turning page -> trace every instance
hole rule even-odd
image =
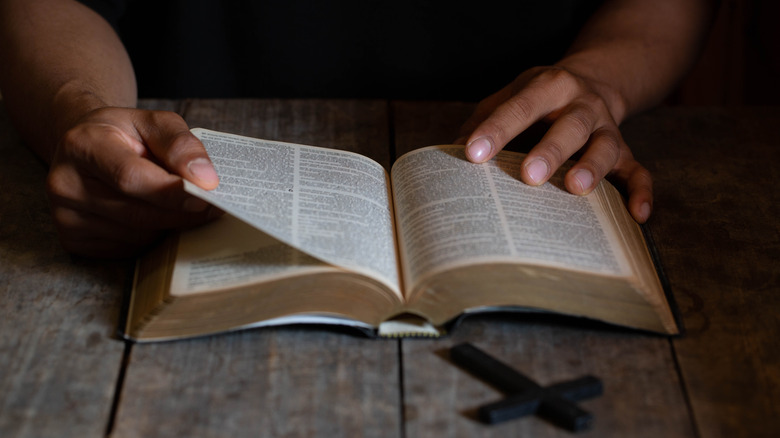
[[[194,128],[193,133],[203,142],[220,178],[219,187],[212,191],[205,191],[185,181],[186,190],[283,242],[328,263],[372,276],[388,286],[400,296],[400,282],[396,256],[393,218],[387,173],[382,166],[366,157],[354,153],[317,147],[261,140]]]
[[[183,231],[179,235],[174,268],[171,279],[170,294],[176,296],[190,295],[239,286],[244,284],[297,276],[307,273],[333,271],[334,267],[274,238],[252,226],[230,215],[226,215],[205,226]]]

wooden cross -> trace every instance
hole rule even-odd
[[[603,383],[596,377],[588,376],[543,387],[514,369],[492,357],[468,343],[463,343],[451,348],[450,355],[453,362],[507,394],[505,399],[479,407],[478,414],[480,420],[492,424],[532,414],[538,415],[561,427],[577,432],[587,429],[592,425],[593,415],[579,408],[574,402],[595,397],[603,393]]]

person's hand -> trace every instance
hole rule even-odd
[[[102,108],[89,113],[68,129],[57,145],[51,160],[47,188],[54,221],[65,249],[73,254],[106,257],[119,257],[133,255],[160,237],[164,230],[201,224],[217,216],[221,213],[203,201],[188,194],[183,189],[182,177],[207,190],[217,188],[218,177],[201,142],[191,134],[185,121],[175,113],[121,108]]]
[[[466,153],[471,162],[484,162],[490,159],[516,136],[538,121],[550,122],[550,127],[539,143],[530,151],[523,163],[521,177],[528,185],[544,184],[562,164],[576,153],[581,152],[578,160],[565,176],[564,182],[568,191],[582,196],[593,190],[602,178],[609,177],[625,189],[628,196],[628,209],[637,222],[644,223],[652,212],[652,179],[650,173],[636,161],[621,135],[616,121],[623,117],[612,114],[610,104],[615,107],[615,95],[605,85],[596,83],[561,67],[538,67],[524,73],[502,90],[482,101],[462,130],[468,135]]]

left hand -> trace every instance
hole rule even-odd
[[[616,114],[616,94],[606,86],[563,67],[535,67],[522,74],[506,87],[482,101],[462,129],[468,135],[466,154],[471,162],[487,162],[516,136],[538,121],[544,121],[551,124],[547,132],[523,161],[521,177],[525,183],[536,186],[545,183],[562,164],[580,150],[582,155],[565,176],[564,182],[568,191],[574,194],[585,195],[594,189],[601,179],[609,176],[625,189],[628,195],[628,209],[637,222],[644,223],[649,217],[652,210],[652,179],[649,171],[636,161],[621,135],[617,124],[623,114]]]

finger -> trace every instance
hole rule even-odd
[[[179,115],[171,112],[144,112],[140,121],[135,125],[144,142],[149,148],[154,156],[162,162],[165,167],[174,173],[194,183],[204,189],[209,190],[216,188],[219,183],[218,177],[213,165],[201,141],[191,133],[187,124]]]
[[[638,162],[634,158],[627,146],[621,150],[621,156],[613,170],[607,176],[614,182],[616,186],[625,188],[628,200],[627,207],[633,218],[639,223],[645,223],[649,218],[653,209],[653,182],[651,173]]]
[[[215,217],[217,210],[204,201],[189,195],[183,204],[184,211],[158,207],[143,200],[119,193],[99,179],[86,177],[65,166],[58,166],[51,171],[47,180],[49,197],[52,205],[85,212],[131,228],[143,230],[157,230],[203,223]]]
[[[480,123],[470,135],[466,148],[466,155],[469,160],[477,163],[487,161],[497,154],[508,142],[532,125],[571,100],[575,85],[569,77],[568,73],[558,70],[547,70],[532,79],[526,84],[522,84],[522,88],[501,104]]]
[[[593,190],[596,186],[617,164],[621,154],[621,147],[628,150],[615,126],[614,129],[604,128],[598,129],[591,135],[584,153],[575,165],[568,171],[564,181],[567,190],[572,194],[584,195]]]
[[[522,180],[531,185],[540,185],[547,181],[552,174],[567,160],[587,143],[591,137],[599,118],[598,114],[589,106],[581,103],[571,105],[561,113],[539,142],[529,153],[524,161],[521,176]]]
[[[649,218],[652,212],[653,206],[653,185],[651,173],[637,162],[635,164],[627,180],[625,185],[628,192],[628,207],[629,211],[638,223],[645,223]]]
[[[68,132],[63,142],[64,146],[60,148],[63,152],[55,164],[60,163],[66,168],[70,168],[75,175],[91,175],[102,181],[110,188],[129,197],[141,199],[160,208],[185,211],[191,210],[194,205],[193,197],[184,191],[181,177],[173,174],[143,155],[149,155],[146,146],[136,137],[115,125],[106,123],[94,123],[80,126]],[[205,205],[201,204],[198,208],[205,209]],[[72,175],[72,181],[77,178]]]
[[[466,144],[466,142],[475,130],[499,105],[511,97],[512,90],[514,87],[510,85],[480,101],[472,113],[459,129],[460,136],[456,144]]]

